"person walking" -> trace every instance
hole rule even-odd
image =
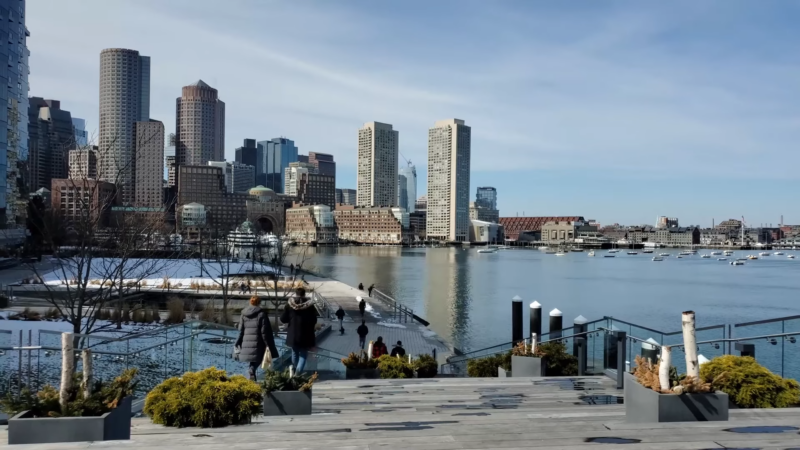
[[[373,284],[369,286],[368,291],[368,297],[372,297],[372,292],[375,286],[374,284]]]
[[[364,290],[363,283],[359,283],[358,288],[358,290],[362,291]]]
[[[404,357],[406,353],[402,345],[402,341],[397,341],[397,343],[393,348],[391,355],[393,357]]]
[[[357,297],[358,302],[359,300],[358,306],[362,319],[364,318],[365,314],[366,307],[366,303],[364,299],[361,297]]]
[[[254,296],[249,300],[250,305],[242,311],[239,326],[239,335],[235,344],[235,348],[238,352],[238,361],[249,363],[249,376],[251,380],[256,381],[256,373],[257,369],[264,359],[264,354],[268,349],[272,358],[277,358],[279,354],[275,344],[272,328],[266,312],[260,308],[260,297]]]
[[[362,351],[363,349],[364,351],[367,336],[369,331],[368,327],[365,325],[365,321],[363,320],[362,319],[362,323],[357,329],[357,333],[359,337],[359,345]]]
[[[317,315],[313,307],[313,303],[310,298],[306,298],[306,293],[304,288],[296,288],[294,297],[290,298],[280,318],[281,322],[288,325],[286,340],[286,345],[292,349],[292,365],[297,373],[303,372],[305,365],[309,349],[313,348],[316,344],[315,339],[315,327],[317,320]]]
[[[381,336],[379,336],[376,341],[373,345],[372,356],[373,359],[376,359],[384,355],[388,355],[388,350]]]
[[[344,316],[345,318],[345,313],[342,307],[340,305],[339,307],[335,314],[339,321],[340,327],[340,334],[343,335],[344,333],[343,322]]]

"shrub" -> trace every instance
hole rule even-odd
[[[61,317],[61,315],[56,308],[50,308],[46,311],[45,315],[45,319],[57,319]]]
[[[214,309],[211,305],[205,304],[202,308],[198,317],[200,321],[209,322],[215,322],[217,317],[216,313]]]
[[[578,361],[576,356],[567,353],[566,343],[558,341],[550,341],[537,346],[537,354],[541,354],[544,359],[546,376],[574,376],[578,375]]]
[[[239,375],[228,377],[225,371],[213,367],[197,372],[189,372],[180,377],[167,379],[150,392],[145,399],[144,413],[150,417],[154,423],[179,428],[192,426],[201,428],[218,427],[247,423],[251,418],[261,412],[262,404],[262,393],[258,384]]]
[[[729,395],[731,401],[741,408],[783,408],[797,405],[800,401],[800,384],[792,379],[786,379],[774,374],[756,362],[755,358],[726,355],[714,359],[700,366],[700,378],[705,381],[721,379],[715,382],[715,387]]]
[[[498,367],[502,367],[506,370],[511,370],[511,352],[505,352],[499,354],[491,355],[486,357],[469,360],[467,364],[467,373],[469,377],[498,377]]]
[[[296,374],[292,375],[288,369],[285,371],[279,371],[269,370],[265,372],[264,380],[261,384],[261,388],[266,395],[271,392],[288,391],[300,391],[302,392],[310,390],[318,377],[317,372],[312,375]]]
[[[122,309],[122,314],[121,318],[122,322],[123,322],[127,323],[131,321],[130,308],[131,307],[127,304],[123,304]]]
[[[175,324],[181,323],[185,320],[184,304],[183,300],[175,297],[168,300],[167,304],[168,316],[164,323]]]
[[[431,378],[435,377],[438,373],[438,365],[436,360],[430,355],[426,354],[422,354],[415,360],[413,362],[414,369],[416,370],[418,378]]]
[[[137,308],[132,311],[130,315],[132,323],[146,323],[146,315],[145,310],[141,308]]]
[[[359,353],[350,353],[348,357],[341,359],[342,363],[349,369],[374,369],[378,367],[378,360],[369,358],[366,352],[363,350]]]
[[[384,355],[377,359],[378,364],[378,368],[380,372],[380,377],[384,379],[398,379],[413,378],[414,369],[404,358],[392,357],[389,355]]]
[[[161,321],[160,311],[158,305],[153,305],[151,309],[152,317],[153,322],[158,323],[162,322]]]

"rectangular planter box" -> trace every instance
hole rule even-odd
[[[378,369],[354,369],[346,368],[346,380],[372,379],[379,379],[379,373]]]
[[[729,413],[729,396],[723,392],[686,394],[679,395],[658,393],[641,385],[632,374],[624,373],[624,400],[627,422],[640,423],[722,421],[728,421]]]
[[[501,378],[505,378],[512,377],[512,373],[511,371],[507,371],[501,367],[498,367],[498,377]]]
[[[512,377],[544,377],[543,362],[541,358],[518,356],[512,356],[511,360],[512,360],[511,366]]]
[[[125,397],[120,403],[117,408],[101,416],[93,417],[32,418],[30,411],[24,411],[8,420],[8,444],[35,444],[96,441],[125,440],[130,440],[132,397]]]
[[[310,415],[312,412],[312,391],[301,392],[299,391],[280,391],[276,392],[272,392],[264,397],[264,416],[299,415]]]

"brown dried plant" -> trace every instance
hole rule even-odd
[[[544,356],[544,354],[538,346],[534,352],[531,352],[531,346],[525,341],[521,341],[512,348],[511,352],[512,356],[538,357]]]
[[[659,371],[659,363],[654,364],[649,360],[637,355],[635,358],[636,367],[633,374],[641,385],[657,392],[663,393],[660,386]]]
[[[708,393],[717,390],[713,387],[718,384],[727,374],[723,373],[708,382],[701,379],[689,376],[686,376],[676,381],[671,375],[672,388],[667,391],[663,391],[660,384],[659,371],[660,363],[653,364],[651,361],[640,356],[636,356],[635,360],[636,366],[633,374],[641,385],[657,392],[666,394],[670,393],[674,394],[695,393]]]

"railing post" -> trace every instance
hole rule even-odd
[[[534,302],[530,304],[530,313],[529,320],[530,336],[536,335],[534,336],[540,337],[542,333],[541,334],[542,322],[542,311],[541,304],[538,303],[538,301],[534,301]]]
[[[578,376],[586,376],[587,350],[587,339],[583,336],[579,336],[573,339],[577,348],[578,368]]]
[[[577,337],[580,333],[584,333],[588,327],[586,324],[589,321],[581,315],[580,315],[573,320],[573,336]],[[578,347],[577,342],[573,337],[573,355],[577,356],[578,352]]]
[[[740,352],[740,356],[747,356],[755,358],[756,357],[755,352],[755,344],[749,344],[737,342],[735,345],[735,350]]]
[[[616,331],[613,332],[616,339],[617,355],[616,367],[617,375],[617,389],[624,389],[624,374],[626,370],[626,357],[627,333],[623,331]]]
[[[560,338],[562,335],[563,323],[562,312],[556,308],[549,313],[549,340]]]
[[[641,355],[644,359],[648,360],[655,365],[659,360],[658,353],[658,343],[652,338],[648,338],[646,341],[641,343]]]
[[[523,341],[523,324],[522,313],[523,307],[522,300],[519,296],[515,296],[512,300],[512,341],[515,346],[517,342]]]

